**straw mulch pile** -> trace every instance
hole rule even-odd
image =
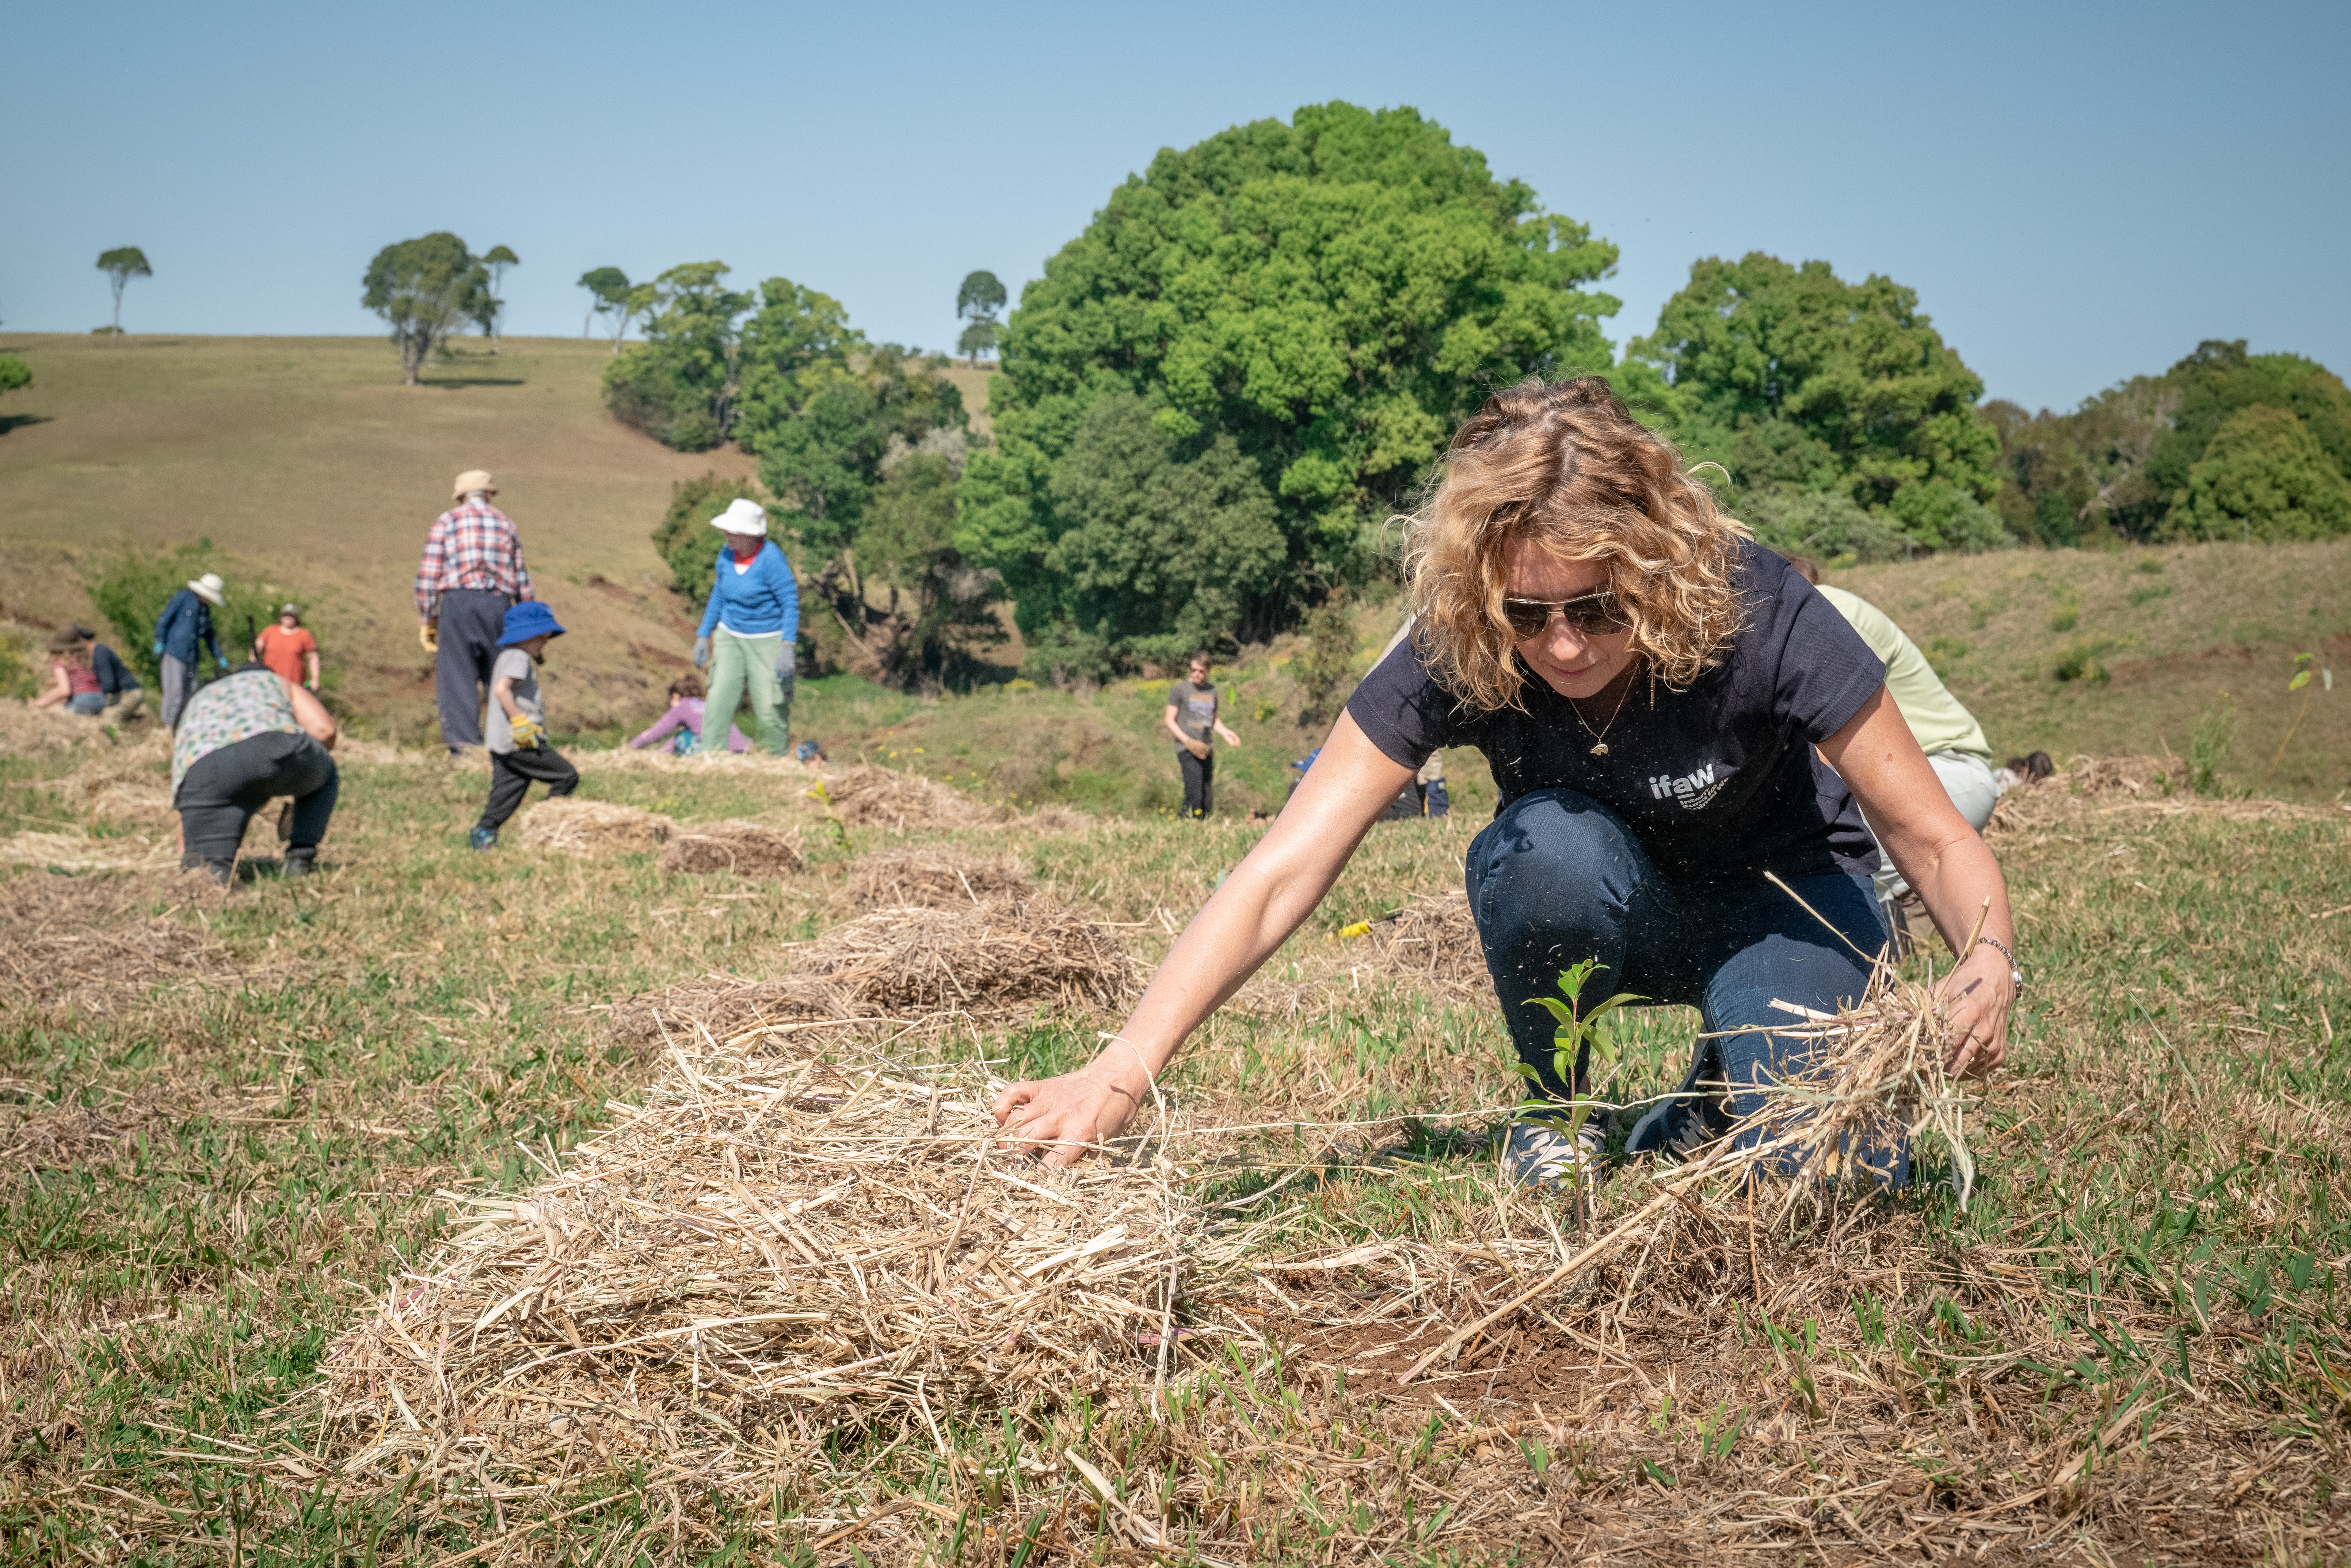
[[[566,797],[546,800],[522,816],[514,841],[521,848],[589,855],[627,853],[660,849],[677,829],[673,820],[663,814],[618,804]]]
[[[852,826],[879,826],[900,831],[907,828],[968,828],[1001,825],[1013,820],[1015,814],[1009,808],[987,803],[918,774],[862,764],[825,777],[819,799],[831,805],[844,823]]]
[[[877,1426],[928,1448],[941,1421],[968,1422],[1047,1388],[1103,1399],[1151,1375],[1188,1231],[1158,1169],[1095,1165],[1056,1176],[1005,1155],[986,1106],[997,1086],[973,1067],[911,1068],[851,1049],[837,1063],[750,1030],[723,1042],[684,1015],[670,1018],[671,1071],[611,1131],[569,1155],[560,1173],[515,1201],[472,1200],[474,1222],[422,1270],[395,1281],[380,1307],[332,1349],[323,1394],[344,1478],[479,1516],[484,1489],[538,1496],[652,1458],[705,1490],[751,1497],[794,1475],[811,1491],[827,1488],[829,1431]]]
[[[100,1016],[114,1013],[153,987],[180,983],[235,981],[246,973],[220,944],[192,926],[142,912],[154,884],[112,878],[31,873],[0,879],[0,1012],[26,1004],[39,1011]],[[216,907],[225,894],[203,876],[190,876],[172,895],[180,902]]]
[[[2153,798],[2159,793],[2153,783],[2156,774],[2168,771],[2177,782],[2182,766],[2156,757],[2092,757],[2085,755],[2073,758],[2061,771],[2042,786],[2078,796]]]
[[[27,831],[0,839],[0,864],[41,867],[73,873],[167,871],[177,868],[181,855],[174,838],[167,833],[97,837],[77,832]]]
[[[806,863],[794,833],[748,820],[728,820],[674,826],[662,852],[658,868],[666,873],[729,873],[745,876],[779,876],[799,872]]]
[[[1012,855],[984,859],[935,850],[872,852],[851,862],[848,887],[852,904],[863,910],[921,905],[969,909],[995,901],[1021,898],[1029,889],[1027,869]]]
[[[929,1025],[963,1021],[1004,1021],[1044,1009],[1110,1009],[1139,992],[1143,970],[1109,927],[1064,909],[1040,904],[995,903],[979,909],[904,907],[881,911],[835,928],[812,943],[791,946],[781,976],[759,981],[714,975],[615,1006],[611,1024],[616,1036],[643,1045],[661,1037],[661,1016],[689,1011],[722,1038],[761,1024],[807,1027],[822,1021]]]

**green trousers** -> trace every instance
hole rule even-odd
[[[747,637],[721,628],[714,631],[710,676],[704,723],[702,749],[716,756],[725,754],[725,739],[741,700],[747,695],[757,727],[748,727],[756,749],[778,757],[789,755],[790,695],[777,677],[775,667],[782,644],[781,633]]]

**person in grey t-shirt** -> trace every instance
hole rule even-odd
[[[1240,744],[1238,737],[1218,719],[1217,694],[1209,678],[1210,665],[1208,654],[1203,650],[1189,656],[1187,679],[1171,685],[1163,724],[1177,743],[1177,758],[1184,785],[1183,817],[1193,820],[1204,819],[1212,808],[1214,761],[1213,738],[1219,737],[1235,747]]]
[[[498,650],[492,666],[485,741],[492,761],[492,784],[483,814],[469,836],[470,846],[478,852],[495,847],[500,826],[519,808],[533,780],[549,785],[549,799],[569,796],[579,785],[577,768],[547,744],[544,710],[536,673],[549,642],[565,632],[545,603],[528,600],[507,609]]]

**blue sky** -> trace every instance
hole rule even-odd
[[[12,6],[4,20],[11,123],[0,182],[0,319],[17,330],[86,330],[109,314],[99,249],[138,243],[157,268],[128,294],[125,325],[141,332],[361,333],[375,326],[358,303],[361,271],[382,243],[444,227],[522,256],[506,287],[513,332],[578,332],[582,270],[611,263],[641,278],[678,261],[723,258],[744,282],[779,273],[837,296],[872,336],[932,347],[951,342],[956,283],[987,266],[1016,290],[1155,150],[1327,99],[1415,106],[1622,248],[1616,340],[1647,330],[1696,256],[1761,249],[1907,283],[1996,396],[2064,407],[2129,373],[2159,370],[2206,337],[2242,337],[2351,371],[2351,307],[2337,281],[2351,244],[2351,116],[2341,82],[2351,7],[1554,5],[806,6],[426,4],[385,10],[281,5]]]

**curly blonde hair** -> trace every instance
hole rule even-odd
[[[1740,618],[1733,572],[1746,528],[1722,512],[1709,491],[1686,473],[1672,444],[1637,423],[1601,377],[1553,382],[1532,379],[1497,392],[1453,436],[1439,476],[1416,514],[1404,518],[1405,570],[1417,647],[1437,680],[1459,699],[1485,712],[1519,706],[1525,675],[1504,611],[1510,548],[1525,539],[1565,560],[1603,562],[1632,628],[1632,649],[1667,686],[1685,687],[1722,660]]]

